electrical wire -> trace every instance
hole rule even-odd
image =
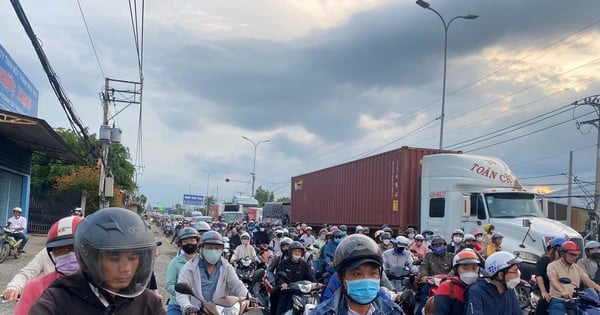
[[[101,63],[98,54],[87,23],[82,7],[79,0],[77,0],[77,2],[82,19],[84,23],[85,28],[92,47],[93,49],[94,54],[101,73],[102,77],[103,81],[106,77]]]

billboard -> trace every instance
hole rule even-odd
[[[1,44],[0,47],[0,109],[37,118],[38,106],[38,98],[39,94],[37,90],[21,70]]]
[[[196,205],[200,206],[204,205],[204,196],[198,195],[183,194],[183,204],[186,205]]]

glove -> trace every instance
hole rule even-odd
[[[200,315],[200,309],[198,307],[191,305],[186,307],[185,306],[184,313],[185,315],[196,314]]]

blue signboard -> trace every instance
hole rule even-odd
[[[204,196],[198,195],[194,195],[184,194],[183,197],[183,204],[186,205],[200,205],[198,206],[204,205]]]
[[[21,70],[4,48],[0,44],[0,109],[37,118],[38,106],[38,98],[39,94],[37,90]]]

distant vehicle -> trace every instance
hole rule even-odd
[[[257,208],[259,205],[258,201],[255,198],[247,196],[234,196],[232,199],[232,203],[223,205],[222,211],[219,215],[224,218],[226,222],[230,222],[248,220],[248,212],[250,208]],[[256,216],[256,211],[254,211],[254,215]],[[221,208],[218,209],[221,210]]]
[[[265,202],[262,209],[262,213],[263,221],[270,221],[274,224],[278,224],[283,223],[289,224],[289,219],[291,218],[291,203],[275,202]],[[288,222],[283,222],[287,220]]]

